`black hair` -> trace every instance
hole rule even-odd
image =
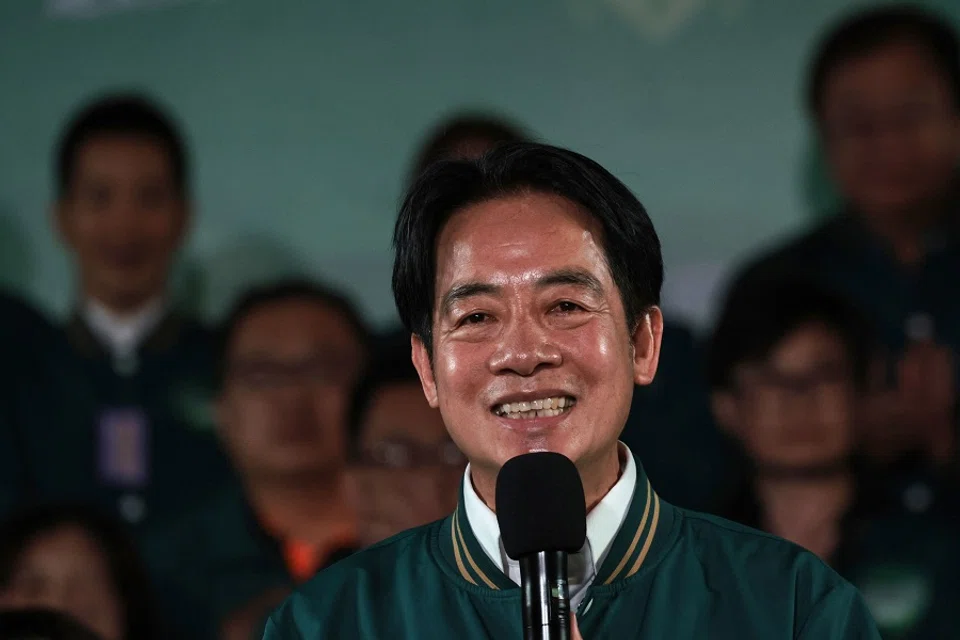
[[[7,587],[12,579],[24,552],[39,537],[69,526],[77,526],[93,539],[103,553],[115,591],[119,599],[124,618],[124,640],[141,640],[155,637],[155,621],[149,579],[135,543],[122,523],[107,514],[86,505],[66,504],[42,504],[28,507],[13,514],[0,525],[0,585]]]
[[[530,137],[521,127],[498,115],[480,112],[461,112],[445,119],[431,129],[418,151],[411,175],[411,182],[421,175],[430,165],[449,158],[462,143],[476,139],[486,141],[494,145],[506,143],[527,141]]]
[[[374,340],[375,348],[366,368],[353,393],[349,413],[349,422],[352,445],[355,452],[361,439],[363,424],[374,398],[379,391],[389,386],[401,384],[419,384],[420,380],[411,358],[410,334],[403,329],[399,329],[377,336]]]
[[[442,161],[428,169],[411,188],[401,208],[394,231],[395,258],[392,284],[396,305],[404,326],[423,341],[428,351],[432,354],[432,317],[435,299],[436,241],[444,225],[453,213],[471,204],[524,192],[539,192],[561,196],[580,206],[601,224],[603,232],[602,242],[607,262],[622,299],[629,327],[635,327],[638,317],[650,307],[659,304],[663,275],[663,265],[659,238],[644,207],[624,184],[593,160],[572,151],[538,143],[507,143],[474,161]]]
[[[872,345],[871,332],[865,318],[855,306],[844,298],[807,279],[790,277],[771,278],[753,280],[729,292],[709,344],[707,356],[707,377],[713,390],[726,390],[732,388],[735,369],[741,364],[762,361],[789,335],[802,327],[815,323],[822,323],[838,336],[842,342],[852,369],[853,381],[858,388],[863,388],[867,381]]]
[[[370,340],[370,331],[356,307],[346,295],[328,286],[311,280],[295,278],[282,280],[250,289],[240,296],[223,321],[219,332],[217,362],[218,387],[222,387],[227,371],[232,341],[239,326],[248,316],[261,309],[275,304],[292,301],[307,301],[330,309],[339,314],[350,326],[364,350],[369,352]]]
[[[911,4],[894,4],[861,11],[846,17],[833,27],[819,43],[808,73],[806,93],[807,108],[816,119],[821,114],[824,86],[829,75],[838,67],[851,60],[868,54],[896,42],[908,41],[923,47],[938,70],[948,82],[956,108],[960,111],[960,39],[955,28],[946,19],[927,9]]]
[[[188,163],[186,145],[176,123],[157,103],[147,96],[135,93],[118,93],[97,98],[83,107],[73,116],[62,133],[57,150],[55,171],[58,196],[63,197],[68,194],[75,176],[77,158],[85,145],[95,139],[107,136],[125,136],[148,139],[162,146],[167,155],[174,181],[180,197],[186,198],[189,192]]]

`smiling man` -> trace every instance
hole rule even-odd
[[[634,384],[650,384],[658,367],[663,321],[658,305],[663,271],[659,240],[643,207],[622,183],[593,161],[572,152],[538,144],[521,143],[502,146],[477,161],[447,162],[429,169],[412,188],[396,222],[394,292],[400,316],[411,333],[413,358],[429,403],[439,408],[452,438],[469,460],[457,509],[449,518],[400,534],[326,570],[285,603],[273,616],[264,638],[521,638],[519,567],[503,553],[496,516],[495,483],[500,467],[514,456],[541,449],[562,453],[577,464],[588,506],[587,543],[570,561],[570,594],[583,638],[648,638],[879,639],[858,592],[812,554],[777,538],[716,518],[676,508],[658,497],[632,453],[618,439],[629,412]]]

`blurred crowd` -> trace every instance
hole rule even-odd
[[[424,397],[404,330],[373,333],[346,294],[308,277],[265,283],[244,293],[217,327],[209,327],[176,307],[169,293],[171,267],[192,223],[191,164],[175,118],[149,96],[120,92],[96,97],[67,116],[53,162],[56,231],[71,255],[77,286],[73,313],[64,321],[49,319],[12,294],[0,296],[0,517],[0,638],[50,637],[137,640],[154,638],[243,639],[259,636],[267,616],[296,586],[344,556],[405,529],[446,516],[456,504],[466,462]],[[960,568],[957,395],[960,380],[960,39],[949,21],[916,8],[886,5],[838,21],[813,50],[805,86],[806,107],[843,206],[815,227],[755,256],[730,280],[713,330],[704,337],[668,315],[657,380],[637,390],[622,440],[637,454],[661,497],[680,506],[711,512],[795,542],[812,551],[860,588],[885,638],[960,638]],[[436,125],[411,163],[411,182],[436,161],[477,158],[497,144],[528,139],[525,128],[485,113],[465,113]]]

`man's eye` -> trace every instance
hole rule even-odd
[[[479,324],[485,322],[488,318],[487,314],[478,312],[470,314],[464,317],[460,324],[462,325]]]
[[[569,313],[577,311],[583,308],[575,303],[568,301],[563,301],[558,303],[555,307],[556,310],[562,313]]]

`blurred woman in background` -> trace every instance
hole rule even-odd
[[[121,524],[98,512],[79,506],[45,506],[31,508],[15,514],[0,527],[0,609],[13,610],[32,608],[49,608],[69,615],[105,640],[145,640],[154,636],[149,585],[136,548]]]

